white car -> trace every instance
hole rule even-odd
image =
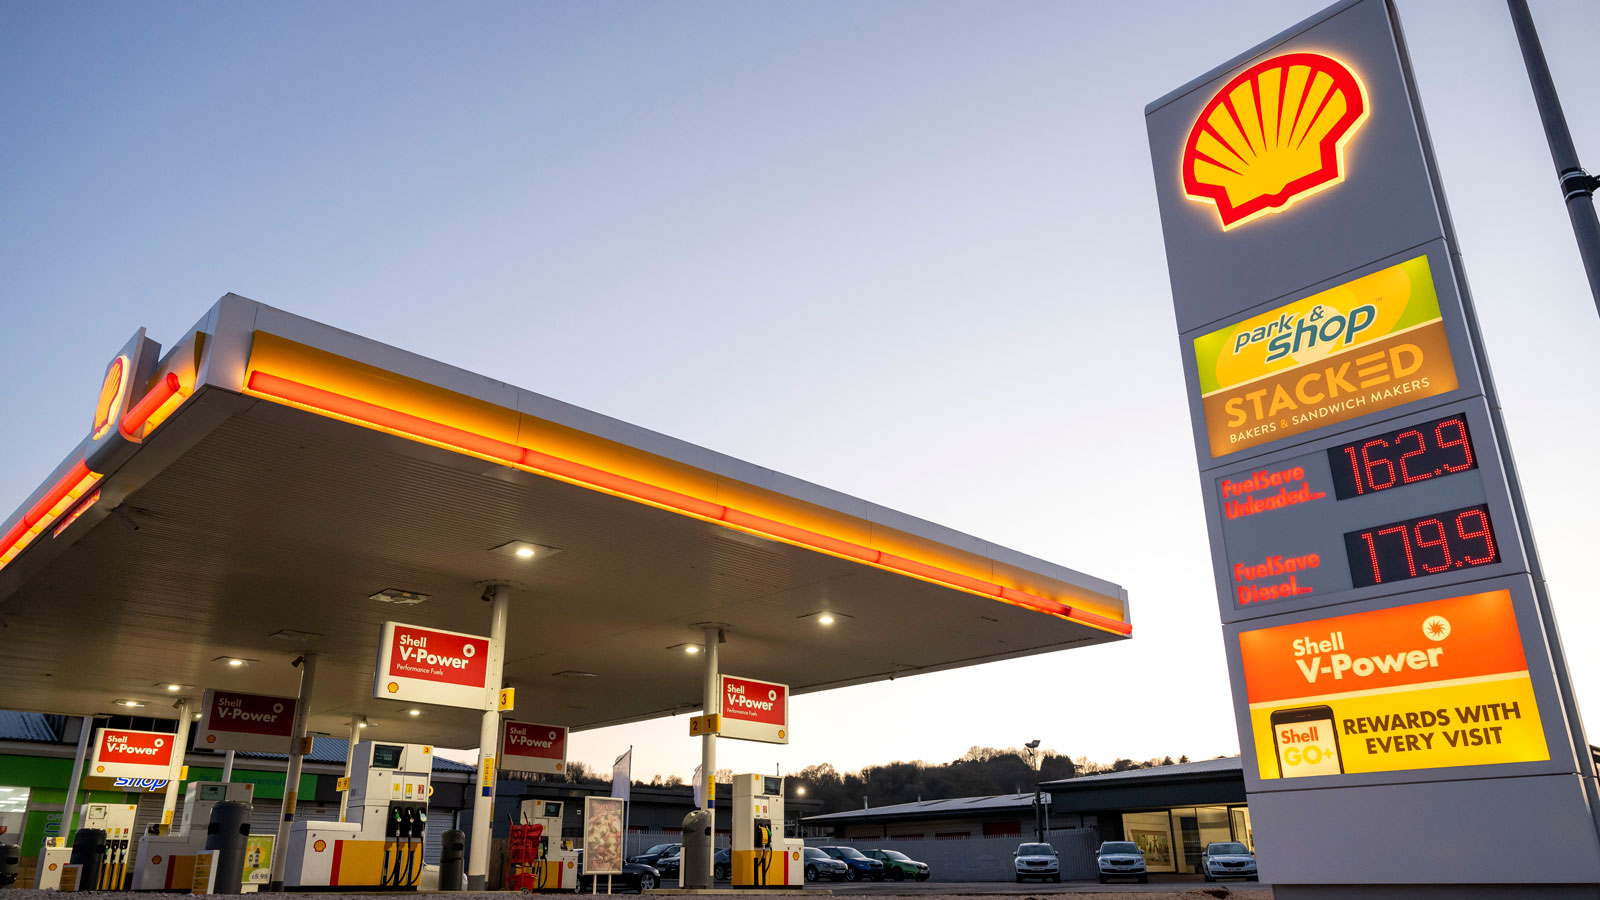
[[[1148,877],[1145,859],[1137,844],[1129,841],[1109,841],[1103,843],[1096,852],[1096,858],[1100,883],[1107,884],[1110,878],[1119,877],[1135,878],[1139,883],[1148,883]]]
[[[1016,881],[1020,883],[1031,877],[1060,883],[1059,860],[1053,847],[1047,843],[1023,843],[1014,852],[1014,865]]]
[[[1205,881],[1213,882],[1221,878],[1243,878],[1254,881],[1259,880],[1256,859],[1244,844],[1237,842],[1213,842],[1208,844],[1200,859],[1200,869]]]

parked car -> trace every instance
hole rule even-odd
[[[623,864],[622,874],[609,876],[612,892],[631,890],[640,893],[657,888],[661,882],[661,874],[655,867],[629,861]],[[604,886],[607,875],[585,876],[583,869],[584,851],[580,848],[577,852],[578,893],[596,893],[599,886]]]
[[[883,863],[877,860],[870,859],[853,847],[845,846],[824,846],[816,848],[828,856],[847,864],[846,880],[853,881],[868,879],[880,882],[885,876]]]
[[[713,875],[715,880],[731,881],[731,851],[726,848],[715,851],[713,857]]]
[[[910,877],[918,881],[926,881],[930,876],[930,870],[926,863],[912,860],[901,852],[892,850],[870,849],[863,852],[868,857],[883,863],[887,877],[898,882]]]
[[[1221,878],[1243,878],[1254,881],[1259,880],[1256,858],[1244,844],[1237,842],[1213,842],[1208,844],[1200,859],[1200,871],[1206,882],[1213,882]]]
[[[1029,878],[1035,878],[1060,883],[1059,859],[1052,845],[1045,843],[1022,843],[1014,853],[1014,867],[1016,880],[1019,884]]]
[[[658,858],[654,865],[661,873],[663,877],[678,878],[680,870],[682,849],[680,845],[677,849],[670,850],[664,855]]]
[[[834,858],[816,847],[804,847],[804,876],[806,881],[813,882],[823,879],[834,880],[845,880],[849,877],[850,865],[842,860]]]
[[[670,856],[676,858],[681,851],[682,843],[663,843],[651,847],[641,854],[631,857],[626,861],[642,864],[655,868],[663,857]]]
[[[1133,877],[1140,883],[1148,883],[1148,876],[1145,857],[1136,843],[1128,841],[1109,841],[1102,843],[1095,855],[1099,874],[1099,882],[1105,884],[1112,877]]]

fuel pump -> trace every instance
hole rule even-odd
[[[744,774],[733,778],[732,837],[731,858],[733,887],[738,888],[778,888],[803,885],[803,841],[783,837],[784,807],[782,777]]]
[[[185,786],[181,826],[177,831],[164,834],[146,834],[139,838],[137,854],[133,862],[133,890],[189,890],[192,884],[196,858],[205,852],[207,833],[214,807],[221,801],[230,801],[251,804],[253,800],[253,785],[246,783],[218,782],[191,782]],[[108,830],[108,851],[113,837]]]
[[[360,887],[394,890],[415,890],[421,883],[433,757],[432,746],[362,741],[355,746],[348,784],[347,822],[295,821],[291,828],[285,878],[285,888]]]
[[[94,885],[80,885],[80,890],[114,891],[122,890],[128,873],[129,857],[132,850],[132,835],[137,808],[136,804],[85,803],[80,809],[79,828],[104,830],[106,837],[106,850]]]
[[[520,825],[529,830],[528,834],[532,836],[531,859],[515,860],[517,867],[526,869],[523,875],[532,876],[524,880],[534,890],[578,890],[577,866],[578,854],[562,836],[565,801],[557,800],[529,799],[522,802],[519,811]]]

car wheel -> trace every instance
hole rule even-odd
[[[1204,881],[1208,883],[1213,883],[1217,880],[1213,875],[1208,872],[1204,872],[1203,877]]]
[[[1137,882],[1143,884],[1147,884],[1149,880],[1148,874],[1144,874],[1137,877]]]
[[[1050,881],[1054,883],[1060,883],[1061,879],[1059,873],[1050,877]]]
[[[1025,876],[1019,874],[1016,877],[1016,882],[1020,884],[1021,883],[1025,883]]]
[[[813,866],[806,866],[804,872],[804,877],[807,882],[815,882],[817,879],[817,869]]]
[[[927,881],[930,877],[929,873],[920,873],[916,876],[916,880],[919,882]]]
[[[853,882],[858,880],[859,876],[856,869],[853,866],[846,870],[846,880]]]
[[[641,893],[648,890],[653,890],[656,886],[655,878],[650,873],[641,873],[639,880],[639,888]]]
[[[1103,874],[1099,874],[1099,883],[1104,884],[1110,883],[1107,876]]]
[[[896,868],[893,874],[893,880],[897,882],[903,881],[905,877],[905,874],[903,870]]]

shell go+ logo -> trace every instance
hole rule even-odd
[[[1274,57],[1246,69],[1226,83],[1205,106],[1189,133],[1180,164],[1183,188],[1188,198],[1215,206],[1224,231],[1272,213],[1280,212],[1306,197],[1338,184],[1345,179],[1344,148],[1369,117],[1370,108],[1365,87],[1354,70],[1335,58],[1318,53],[1298,52]]]

